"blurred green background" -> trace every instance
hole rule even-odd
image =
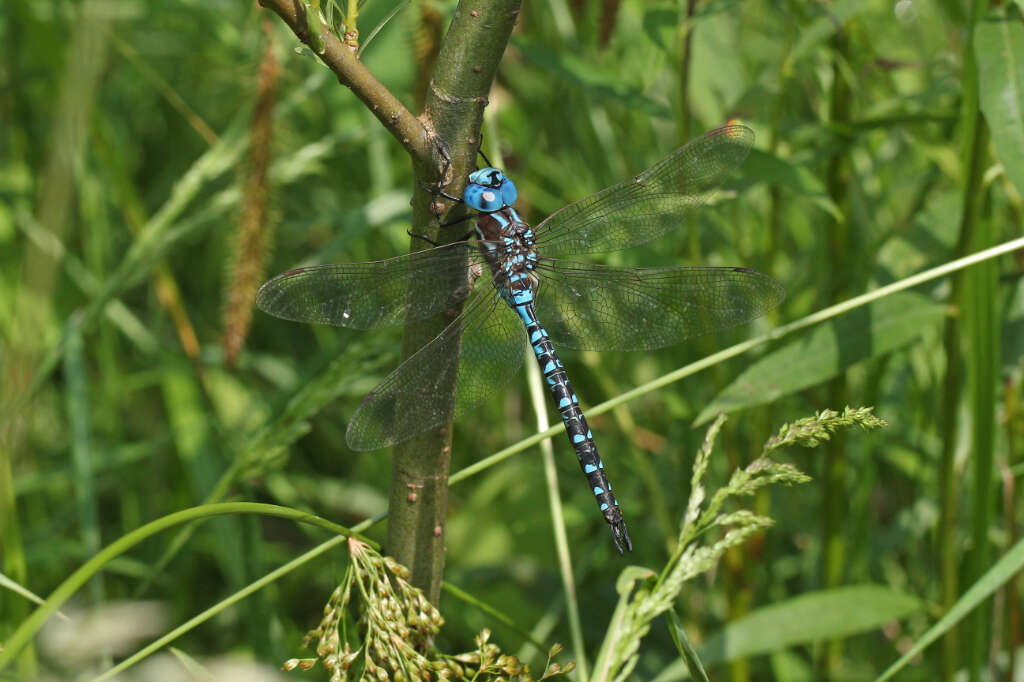
[[[386,508],[389,456],[348,451],[344,427],[363,397],[398,362],[400,331],[369,333],[288,323],[249,310],[254,285],[300,264],[378,260],[407,252],[413,175],[404,151],[273,14],[246,0],[7,0],[0,14],[0,428],[0,549],[5,577],[43,597],[100,548],[152,519],[213,499],[274,502],[352,525]],[[745,327],[645,354],[562,353],[583,406],[597,404],[741,340],[964,254],[1020,235],[1024,164],[1024,32],[1017,3],[994,9],[954,2],[526,1],[491,95],[483,145],[518,183],[520,212],[535,223],[563,205],[638,172],[697,134],[738,117],[757,132],[756,148],[721,200],[675,234],[602,260],[624,265],[735,264],[771,273],[789,292],[781,309]],[[616,601],[615,577],[627,563],[660,566],[685,508],[694,454],[705,434],[696,418],[730,409],[708,482],[752,460],[779,425],[825,408],[870,404],[891,426],[790,455],[815,482],[758,496],[751,505],[778,523],[690,586],[678,607],[697,646],[752,610],[843,585],[874,584],[921,602],[908,616],[826,644],[809,623],[804,639],[710,667],[716,680],[872,679],[898,657],[1018,536],[1022,517],[1019,406],[1024,324],[1019,255],[893,296],[644,396],[590,421],[637,547],[625,560],[616,555],[564,437],[554,439],[585,638],[596,647]],[[451,489],[446,580],[488,602],[545,641],[569,641],[539,451],[534,447]],[[324,532],[280,520],[238,515],[202,524],[173,552],[171,531],[119,558],[74,597],[78,608],[142,597],[163,603],[168,630],[326,538]],[[275,666],[295,655],[346,565],[336,552],[299,568],[174,642],[192,657],[238,655]],[[455,9],[455,2],[367,0],[361,9],[362,61],[414,112],[431,51]],[[943,680],[983,659],[1005,676],[1007,653],[1021,644],[1018,594],[1005,591],[960,631],[959,647],[938,643],[898,679]],[[523,373],[454,430],[453,471],[532,434],[535,420]],[[77,659],[44,641],[19,659],[19,675],[70,679],[105,667],[104,648],[87,648]],[[445,595],[443,640],[461,651],[482,626],[512,650],[523,638],[472,606]],[[657,678],[678,656],[666,631],[656,627],[643,644],[635,679]],[[0,643],[34,608],[24,596],[0,590]]]

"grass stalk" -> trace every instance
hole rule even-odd
[[[1018,453],[1018,426],[1020,403],[1019,393],[1021,386],[1019,379],[1004,382],[1004,413],[1006,433],[1007,454],[1001,473],[1002,482],[1003,522],[1008,536],[1007,541],[1010,546],[1015,546],[1020,538],[1016,522],[1016,512],[1019,508],[1020,488],[1013,473],[1020,460]],[[1001,626],[1001,641],[1006,664],[1004,678],[1005,682],[1012,682],[1016,679],[1017,647],[1021,634],[1020,620],[1021,616],[1021,607],[1018,577],[1008,581],[1002,591],[1002,600],[1004,611]]]
[[[943,264],[823,309],[787,324],[734,345],[670,372],[588,409],[587,416],[598,416],[626,403],[754,349],[864,306],[899,291],[903,291],[1003,255],[1024,249],[1024,236]],[[450,476],[449,483],[458,483],[564,430],[564,426],[560,423],[541,432],[528,437],[466,467]]]
[[[65,347],[64,369],[67,385],[65,396],[70,425],[72,465],[79,530],[83,546],[90,556],[101,549],[101,536],[99,508],[97,497],[92,447],[91,445],[88,382],[86,376],[84,342],[78,328],[78,316],[72,316],[69,320],[68,342]],[[101,578],[90,582],[89,588],[91,602],[96,605],[105,602],[105,590]]]
[[[936,541],[939,558],[940,601],[943,611],[948,611],[956,603],[958,590],[959,556],[957,549],[957,521],[960,498],[959,493],[959,480],[956,470],[956,453],[959,429],[957,413],[962,394],[961,381],[962,354],[960,343],[960,323],[957,316],[950,316],[944,321],[943,346],[945,350],[945,369],[943,378],[940,411],[942,422],[939,427],[942,440],[942,449],[938,484],[939,516]],[[940,646],[939,674],[941,682],[953,682],[959,662],[958,629],[952,628],[943,636]],[[952,299],[956,300],[961,278],[953,277]]]
[[[846,478],[847,462],[846,437],[840,432],[824,449],[821,498],[822,510],[822,584],[825,589],[837,588],[844,582],[847,556],[845,527],[848,495]],[[847,254],[853,253],[850,235],[848,196],[849,192],[849,155],[844,144],[843,152],[834,154],[829,161],[826,178],[827,191],[831,201],[843,217],[833,220],[827,231],[831,265],[826,292],[829,300],[839,300],[853,284],[853,264]],[[848,64],[851,56],[848,33],[852,26],[846,24],[838,28],[832,40],[832,83],[830,107],[830,123],[834,129],[848,129],[852,118],[853,93],[849,79]],[[827,642],[818,665],[819,679],[826,682],[838,674],[842,658],[842,640],[834,639]],[[830,405],[847,405],[847,377],[845,371],[830,381],[826,389],[828,396],[825,402]]]
[[[1,672],[38,631],[46,620],[73,596],[82,586],[96,575],[111,561],[145,540],[175,526],[201,519],[208,519],[223,515],[256,514],[276,517],[313,525],[338,534],[337,542],[349,537],[356,537],[356,532],[327,520],[306,512],[269,504],[234,502],[195,507],[170,514],[146,524],[128,533],[101,550],[65,579],[31,615],[22,621],[17,629],[4,643],[4,647],[0,652],[0,670]],[[255,583],[239,593],[239,599],[257,590]],[[377,543],[359,536],[361,541],[379,549]]]
[[[971,434],[970,442],[972,483],[970,498],[970,533],[972,549],[965,562],[963,579],[969,584],[976,583],[990,565],[991,549],[988,534],[992,518],[995,433],[995,389],[999,375],[999,332],[996,304],[998,297],[998,271],[993,262],[964,272],[960,303],[963,314],[962,336]],[[984,0],[975,0],[971,6],[966,34],[961,121],[962,168],[966,171],[961,207],[960,239],[969,251],[983,248],[996,240],[995,223],[982,217],[985,190],[983,178],[988,152],[989,138],[986,124],[980,113],[978,70],[973,38],[975,27],[989,4]],[[990,627],[990,609],[983,605],[968,618],[964,633],[965,661],[970,682],[979,682],[987,655]]]
[[[998,270],[992,262],[965,273],[962,307],[963,311],[969,409],[972,426],[971,437],[972,486],[970,532],[973,547],[965,565],[965,580],[974,583],[991,564],[989,529],[993,519],[995,442],[996,419],[995,393],[1000,371],[999,321],[996,306],[998,298]],[[968,186],[973,186],[978,195],[965,199],[965,221],[974,221],[974,225],[965,225],[965,233],[972,235],[969,241],[973,247],[992,242],[995,236],[993,222],[980,217],[980,205],[982,163],[980,159],[987,151],[988,139],[985,124],[979,120],[975,137],[976,153]],[[982,607],[968,622],[967,658],[971,682],[977,682],[982,678],[981,669],[986,658],[990,639],[989,608]]]
[[[446,190],[459,193],[471,168],[475,167],[484,107],[491,84],[518,14],[519,0],[488,3],[464,0],[455,14],[451,28],[441,46],[423,116],[433,123],[431,133],[450,147],[452,182]],[[421,435],[394,447],[389,498],[390,515],[387,545],[394,558],[411,570],[413,585],[422,589],[433,604],[438,602],[443,572],[448,479],[451,451],[451,421],[444,427]],[[442,232],[437,216],[437,203],[430,194],[414,186],[413,205],[413,231],[439,241],[456,237],[451,231]],[[401,357],[406,360],[438,335],[452,320],[444,314],[405,329]],[[415,160],[416,183],[438,182],[438,167]],[[456,392],[455,372],[437,383],[438,390]],[[411,289],[408,303],[415,307],[417,297],[431,294]],[[437,287],[458,286],[458,282],[438,281]],[[409,248],[420,249],[423,243],[414,237]],[[408,400],[419,400],[421,396],[408,396]]]
[[[588,678],[587,660],[582,631],[577,593],[559,489],[557,467],[555,463],[552,441],[548,439],[540,443],[543,460],[546,487],[551,514],[557,559],[566,603],[566,610],[579,682],[586,682]],[[527,356],[525,362],[531,403],[535,413],[539,431],[548,430],[549,424],[547,406],[542,380],[532,349],[525,349]]]
[[[12,451],[7,444],[9,433],[0,438],[0,550],[1,566],[5,576],[22,586],[27,584],[27,564],[21,531],[12,475]],[[10,623],[23,622],[28,613],[28,602],[20,596],[5,590],[0,599],[6,621]],[[17,673],[26,679],[35,679],[39,670],[33,647],[28,646],[18,659]],[[5,629],[0,633],[6,646],[9,639],[9,634]]]

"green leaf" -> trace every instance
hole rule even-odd
[[[636,583],[646,581],[656,576],[656,574],[648,568],[640,566],[627,566],[620,574],[616,582],[616,590],[621,596],[626,597],[631,593]]]
[[[840,0],[827,6],[823,5],[816,9],[821,15],[807,26],[802,28],[799,39],[789,57],[794,60],[804,57],[809,52],[828,40],[850,19],[865,10],[865,4],[860,0]]]
[[[679,29],[679,11],[677,3],[659,3],[649,7],[645,10],[642,22],[644,32],[653,43],[663,50],[669,51],[673,48]]]
[[[714,0],[700,6],[689,19],[680,15],[680,4],[674,1],[662,2],[650,5],[645,9],[642,22],[644,32],[653,43],[663,50],[671,52],[675,49],[677,37],[685,29],[686,24],[694,25],[702,19],[723,13],[738,12],[737,7],[742,4],[742,0]]]
[[[837,319],[833,323],[816,327],[811,333],[769,354],[746,370],[705,407],[694,422],[699,426],[721,412],[729,412],[770,402],[778,398],[824,382],[860,361],[888,353],[915,340],[926,329],[938,324],[946,314],[946,308],[919,294],[904,292],[883,298],[864,309],[860,309]]]
[[[618,102],[634,110],[669,120],[673,116],[670,108],[649,98],[639,89],[629,86],[621,74],[603,69],[591,62],[586,62],[570,52],[557,52],[549,49],[541,43],[514,38],[513,42],[527,59],[535,64],[559,76],[568,82],[581,87],[596,99],[606,103],[613,101]]]
[[[914,596],[885,587],[867,584],[848,586],[806,594],[753,611],[746,616],[729,623],[722,631],[711,636],[701,649],[702,657],[705,661],[726,661],[770,652],[797,645],[828,639],[842,638],[877,629],[885,624],[917,612],[923,607],[921,601]]]
[[[675,609],[669,609],[668,614],[670,634],[691,677],[701,682],[709,682],[709,678],[701,663],[698,655],[686,635]]]
[[[811,198],[813,202],[837,220],[841,220],[843,216],[827,194],[823,182],[806,166],[796,165],[762,150],[752,149],[743,167],[743,175],[746,180],[762,180],[767,183],[779,186],[803,196]]]
[[[1007,176],[1020,195],[1024,196],[1024,23],[1019,18],[1011,20],[1003,11],[990,16],[976,26],[974,44],[978,65],[980,105],[988,124],[996,153],[1003,165]]]
[[[5,588],[37,604],[43,604],[43,599],[20,584],[0,572],[0,588]],[[70,619],[59,610],[55,613],[63,620],[70,623]]]
[[[879,628],[885,624],[920,611],[923,603],[915,597],[886,587],[867,584],[848,586],[806,594],[756,610],[730,623],[719,632],[712,635],[698,651],[705,665],[718,664],[746,657],[765,654],[828,639],[840,639]],[[684,664],[680,661],[668,667],[656,678],[655,682],[685,679],[686,671]]]

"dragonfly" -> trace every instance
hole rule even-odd
[[[695,209],[709,202],[747,155],[754,140],[752,129],[732,122],[692,140],[640,174],[562,208],[532,229],[513,207],[518,195],[515,185],[499,168],[487,167],[471,172],[460,200],[473,210],[475,229],[463,239],[377,262],[319,265],[290,270],[266,282],[257,293],[256,305],[267,313],[288,320],[368,330],[390,326],[425,324],[428,317],[447,312],[452,321],[382,380],[361,403],[346,428],[347,445],[358,452],[387,448],[466,415],[498,391],[520,369],[529,342],[581,467],[620,554],[632,550],[631,538],[578,398],[555,349],[611,351],[651,350],[750,321],[779,305],[785,289],[774,278],[745,267],[678,266],[672,267],[621,267],[570,260],[564,257],[630,248],[683,227]]]

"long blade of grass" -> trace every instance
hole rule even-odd
[[[740,658],[770,653],[827,639],[839,639],[877,629],[890,622],[920,611],[922,604],[917,598],[885,587],[874,585],[852,585],[805,594],[752,611],[747,615],[728,624],[720,631],[710,636],[698,650],[701,658],[706,665],[726,663]],[[671,682],[686,678],[686,668],[681,660],[664,670],[653,682]]]
[[[588,669],[579,610],[578,598],[559,491],[558,478],[551,441],[546,439],[541,445],[547,491],[560,573],[564,591],[570,632],[573,644],[578,680],[584,682],[588,680]],[[548,429],[548,414],[540,372],[536,365],[532,350],[528,347],[523,347],[526,354],[527,376],[531,403],[535,413],[538,429],[543,431]]]
[[[488,603],[452,584],[447,582],[442,582],[443,591],[490,616],[521,636],[535,647],[539,651],[545,650],[545,645],[526,630],[521,627],[510,617],[505,613]]]
[[[817,327],[810,333],[766,355],[745,370],[704,408],[694,422],[696,427],[710,420],[717,414],[769,403],[779,398],[819,384],[861,361],[884,355],[913,342],[923,333],[941,322],[948,308],[927,297],[910,293],[899,293],[873,303],[860,313],[839,318],[831,325]]]
[[[4,668],[31,639],[47,619],[51,615],[72,597],[76,591],[114,559],[141,542],[174,526],[196,520],[236,514],[261,514],[313,525],[337,534],[340,538],[332,538],[337,543],[349,537],[357,537],[358,532],[344,527],[310,513],[269,504],[236,502],[199,506],[173,513],[150,522],[128,533],[104,548],[75,571],[52,592],[43,604],[21,623],[15,632],[9,637],[0,653],[0,671]],[[237,594],[247,595],[266,583],[258,581]],[[357,538],[379,550],[379,545],[368,538]],[[326,551],[326,543],[312,551]],[[293,561],[286,565],[297,564]]]
[[[1024,249],[1024,238],[1018,238],[952,261],[839,303],[703,358],[588,409],[586,414],[596,416],[605,413],[620,405],[716,365],[726,360],[740,355],[752,349],[840,315],[888,296],[1013,251]],[[564,426],[560,423],[522,440],[453,474],[449,480],[450,484],[458,483],[564,430]]]
[[[1009,7],[1002,7],[978,24],[975,29],[974,50],[977,56],[980,106],[990,130],[996,154],[1002,162],[1006,175],[1020,195],[1024,197],[1024,22],[1009,16]]]
[[[669,622],[669,632],[691,677],[699,682],[710,682],[707,674],[696,651],[690,642],[686,634],[678,615],[674,609],[670,609],[667,613]]]
[[[1024,569],[1024,540],[1021,540],[1009,550],[976,582],[971,586],[948,612],[937,622],[909,649],[880,676],[874,682],[881,682],[890,679],[936,640],[974,610],[980,604],[993,594],[997,589],[1013,578]]]
[[[69,431],[71,439],[71,457],[77,514],[82,542],[87,553],[91,555],[100,550],[101,536],[90,431],[90,413],[88,384],[86,376],[84,343],[79,325],[80,315],[73,315],[67,323],[67,340],[63,364],[66,380],[66,401],[70,426]],[[90,583],[90,596],[94,604],[103,603],[105,593],[103,582],[97,579]]]
[[[27,600],[39,605],[43,604],[45,600],[15,581],[0,572],[0,587],[7,589],[23,597]],[[67,623],[71,620],[64,614],[58,610],[55,614]]]

